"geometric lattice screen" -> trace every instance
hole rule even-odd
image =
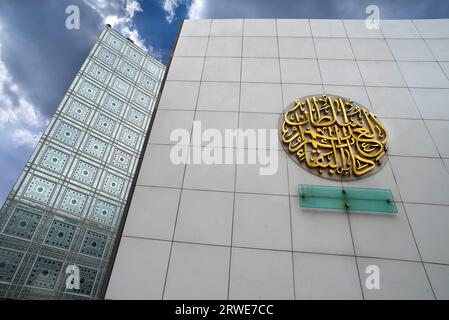
[[[108,26],[100,36],[64,97],[53,118],[8,197],[0,212],[0,298],[27,299],[98,299],[131,185],[166,67]],[[66,267],[75,264],[80,270],[80,289],[66,289]]]

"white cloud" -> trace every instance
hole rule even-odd
[[[2,59],[2,46],[0,42],[0,130],[4,137],[6,132],[12,132],[10,137],[15,145],[23,145],[34,146],[40,137],[40,131],[48,124],[48,119],[42,116],[36,106],[29,102],[21,88],[16,84]]]
[[[203,0],[193,0],[188,10],[188,18],[191,19],[199,19],[204,18],[203,13],[204,13],[205,5],[205,1]]]
[[[132,19],[133,18],[135,13],[137,12],[141,12],[143,11],[141,7],[139,2],[135,0],[130,0],[132,1],[127,1],[126,6],[126,12],[128,16]]]
[[[25,145],[30,147],[34,147],[40,139],[41,133],[34,133],[29,130],[25,129],[16,129],[11,133],[12,141],[14,142],[16,147],[19,146],[23,146]]]
[[[100,15],[103,24],[108,24],[124,36],[129,38],[137,45],[155,57],[160,59],[160,56],[151,45],[147,45],[141,36],[133,20],[136,13],[144,11],[143,10],[138,0],[115,0],[111,1],[103,0],[83,0],[86,4]]]
[[[2,59],[2,45],[0,42],[0,126],[13,122],[21,121],[34,126],[39,125],[43,119],[36,107],[34,106],[25,98],[23,93],[15,82]]]
[[[165,0],[163,7],[167,14],[166,17],[166,19],[168,23],[172,23],[176,15],[175,11],[182,2],[183,4],[183,0]]]
[[[168,23],[172,23],[176,16],[176,9],[181,5],[186,5],[188,10],[187,15],[188,19],[198,19],[202,18],[205,6],[205,0],[164,0],[163,8],[166,12],[166,19]]]

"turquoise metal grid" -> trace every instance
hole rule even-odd
[[[130,189],[165,71],[165,66],[109,27],[106,26],[65,95],[49,125],[0,211],[0,298],[25,299],[94,299],[99,298],[120,225]],[[66,287],[66,268],[71,265],[78,266],[80,273],[80,289],[70,289]]]

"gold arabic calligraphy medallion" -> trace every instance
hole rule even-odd
[[[387,143],[387,132],[385,128],[375,115],[353,100],[338,96],[330,95],[311,95],[295,101],[281,119],[281,140],[285,150],[302,166],[321,176],[336,180],[349,180],[367,176],[377,171],[385,162],[383,158],[388,150]]]

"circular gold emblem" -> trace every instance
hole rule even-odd
[[[281,119],[281,140],[285,150],[302,166],[309,169],[314,173],[335,180],[348,180],[372,174],[383,165],[383,157],[387,151],[387,131],[375,115],[353,100],[338,96],[324,94],[308,96],[295,101]]]

